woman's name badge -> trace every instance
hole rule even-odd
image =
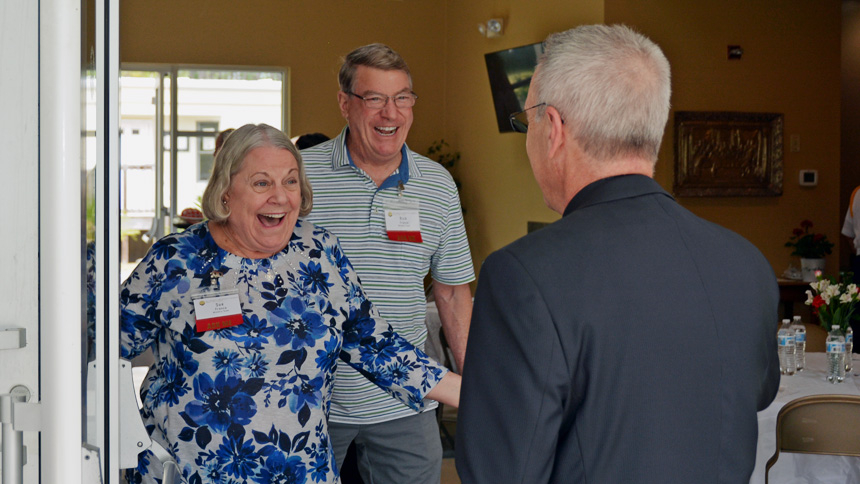
[[[420,219],[418,207],[386,207],[384,210],[387,235],[389,239],[395,241],[419,243],[423,242],[420,229]]]
[[[202,332],[236,326],[242,324],[243,320],[240,302],[237,291],[218,291],[192,296],[196,320],[196,328],[197,332]]]

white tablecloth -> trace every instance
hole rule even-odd
[[[786,403],[801,397],[817,394],[849,394],[860,395],[860,355],[854,355],[853,364],[854,368],[843,383],[833,384],[826,381],[826,353],[806,353],[807,369],[792,376],[782,376],[779,391],[773,403],[766,409],[758,413],[758,428],[759,432],[756,461],[756,466],[750,480],[751,484],[765,483],[765,464],[775,452],[775,434],[777,414]],[[775,484],[860,483],[860,458],[835,456],[780,453],[779,458],[769,474],[769,482]]]

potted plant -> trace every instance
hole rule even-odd
[[[452,172],[453,168],[460,158],[460,151],[450,151],[450,145],[443,139],[439,140],[433,141],[427,150],[427,157],[432,159],[438,162],[450,172]],[[455,183],[459,189],[461,184],[455,178]]]
[[[443,139],[433,141],[427,150],[427,157],[436,161],[444,167],[451,174],[458,191],[462,191],[462,186],[460,181],[454,174],[454,166],[459,161],[461,156],[459,151],[452,151],[449,144]],[[463,213],[466,213],[466,208],[461,206]]]
[[[793,248],[791,255],[800,257],[802,274],[804,282],[812,282],[816,280],[815,271],[823,271],[825,264],[825,255],[831,254],[834,244],[828,240],[825,234],[810,232],[813,224],[810,220],[804,220],[800,223],[800,227],[793,230],[792,235],[785,246]]]

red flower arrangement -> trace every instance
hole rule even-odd
[[[827,239],[826,235],[819,233],[811,233],[810,229],[814,224],[809,220],[804,220],[800,223],[800,227],[793,230],[792,235],[785,246],[794,248],[791,255],[803,258],[821,258],[832,253],[832,249],[835,245]]]

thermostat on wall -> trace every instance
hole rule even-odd
[[[818,175],[817,170],[799,170],[799,185],[811,187],[812,186],[817,186],[818,180]]]

